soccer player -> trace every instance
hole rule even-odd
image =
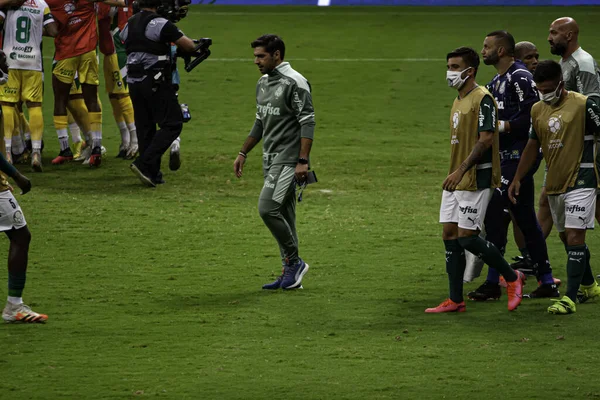
[[[48,0],[51,11],[59,26],[59,33],[55,38],[55,56],[56,64],[53,70],[52,78],[54,93],[54,123],[60,142],[60,154],[53,160],[53,164],[59,164],[73,159],[73,154],[69,146],[67,128],[68,124],[67,107],[71,86],[77,73],[79,78],[85,103],[88,111],[92,143],[92,150],[89,162],[89,166],[100,166],[101,162],[102,130],[102,113],[98,98],[98,61],[96,57],[96,48],[98,41],[96,22],[95,4],[86,0]]]
[[[600,108],[588,97],[565,89],[564,74],[558,62],[547,60],[539,63],[534,74],[534,78],[542,100],[534,105],[531,111],[532,125],[528,142],[509,190],[509,196],[514,205],[519,198],[522,191],[522,180],[534,164],[541,145],[548,169],[546,185],[553,220],[567,251],[567,274],[568,278],[566,295],[549,307],[548,312],[554,314],[569,314],[575,312],[578,299],[578,290],[581,290],[580,302],[593,298],[600,297],[600,288],[594,278],[590,264],[590,252],[585,242],[586,230],[594,228],[594,215],[598,182],[596,166],[594,162],[594,145],[596,135],[600,134]]]
[[[137,152],[137,136],[135,126],[133,109],[126,81],[121,72],[125,71],[126,57],[124,45],[121,41],[119,35],[120,30],[126,25],[128,19],[132,14],[131,8],[111,6],[99,2],[97,11],[98,15],[99,49],[104,56],[103,63],[106,90],[112,106],[114,116],[121,135],[121,144],[116,158],[133,158]]]
[[[302,279],[310,267],[299,257],[295,209],[296,193],[295,189],[296,183],[306,183],[309,167],[309,157],[314,135],[315,123],[310,84],[302,75],[293,69],[289,63],[284,61],[285,47],[283,40],[277,35],[267,34],[258,38],[251,43],[254,53],[254,62],[263,75],[258,81],[256,89],[257,112],[255,122],[234,163],[234,171],[237,177],[241,178],[247,154],[263,139],[263,162],[264,184],[259,197],[258,212],[278,243],[284,267],[283,272],[274,282],[264,285],[263,289],[272,290],[281,288],[285,290],[301,288]]]
[[[528,296],[533,298],[558,297],[559,293],[552,275],[545,239],[538,223],[535,210],[534,193],[535,189],[533,176],[539,164],[532,168],[522,182],[522,194],[518,203],[514,205],[508,199],[507,190],[514,176],[523,150],[526,144],[531,120],[530,113],[531,107],[539,100],[532,75],[520,61],[515,61],[514,54],[515,41],[512,35],[505,31],[493,31],[486,36],[481,53],[485,64],[494,66],[498,73],[487,86],[498,105],[500,154],[501,162],[501,186],[495,190],[485,216],[486,238],[503,253],[507,242],[507,231],[510,220],[509,210],[515,218],[517,224],[524,235],[527,248],[536,269],[537,278],[541,284]],[[490,267],[485,282],[478,288],[468,293],[468,297],[473,300],[483,301],[491,299],[497,299],[501,296],[500,277],[499,272]]]
[[[2,108],[6,155],[11,163],[12,145],[11,139],[16,128],[21,125],[21,114],[18,107],[18,102],[24,101],[29,111],[31,135],[32,139],[32,156],[31,161],[32,169],[37,172],[42,172],[41,146],[44,127],[42,111],[43,90],[42,65],[42,36],[44,31],[50,36],[57,36],[57,27],[47,4],[42,0],[28,0],[18,8],[10,8],[4,11],[0,11],[0,23],[4,23],[3,51],[11,56],[7,61],[9,69],[9,79],[0,91],[0,101]]]
[[[527,41],[522,41],[515,44],[515,59],[520,60],[525,64],[526,68],[533,74],[538,64],[539,60],[539,53],[536,46],[532,43]]]
[[[503,275],[507,283],[508,301],[508,311],[516,310],[522,299],[522,288],[526,278],[522,272],[513,270],[506,261],[496,246],[479,236],[488,204],[495,189],[500,187],[500,159],[497,114],[497,108],[494,100],[488,90],[476,83],[475,78],[480,63],[478,54],[471,48],[461,47],[447,54],[447,84],[458,91],[458,96],[454,101],[450,116],[450,130],[451,160],[449,174],[443,182],[443,192],[440,210],[440,221],[443,225],[443,238],[446,251],[446,269],[449,281],[449,298],[436,307],[426,309],[425,313],[462,312],[466,311],[463,295],[463,276],[465,268],[465,250],[480,256],[489,266],[493,267]]]

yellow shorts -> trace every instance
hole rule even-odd
[[[81,84],[79,81],[78,77],[76,76],[71,85],[71,88],[69,94],[72,95],[77,95],[82,94],[82,91]]]
[[[25,70],[10,69],[8,82],[4,85],[0,85],[0,101],[15,103],[22,101],[37,102],[41,103],[43,99],[43,76],[41,71]]]
[[[53,69],[53,73],[62,83],[72,84],[77,73],[81,84],[99,85],[99,70],[98,59],[96,55],[96,51],[93,50],[84,54],[74,57],[57,61]]]
[[[110,94],[129,94],[127,86],[122,77],[119,66],[117,54],[115,53],[109,56],[104,56],[104,60],[103,62],[105,82],[106,92]]]

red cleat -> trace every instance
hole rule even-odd
[[[446,300],[436,307],[432,308],[428,308],[424,311],[427,313],[436,313],[457,312],[466,312],[466,307],[464,301],[460,303],[455,302],[450,299],[446,299]]]
[[[62,164],[66,162],[74,160],[73,159],[73,154],[70,148],[67,148],[67,149],[60,151],[59,155],[50,162],[54,165],[57,165]]]
[[[514,282],[507,282],[508,306],[508,310],[511,311],[515,310],[520,304],[522,300],[523,296],[523,286],[525,285],[526,277],[520,270],[516,270],[517,278]]]

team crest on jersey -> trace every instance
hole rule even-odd
[[[453,128],[456,129],[459,123],[460,115],[460,113],[459,112],[455,112],[452,118],[453,124]]]
[[[500,94],[504,94],[505,93],[505,89],[506,83],[505,81],[502,81],[498,90]]]
[[[279,86],[275,92],[274,94],[276,98],[278,98],[282,95],[283,91],[283,87],[281,86]]]
[[[18,210],[14,212],[13,217],[13,222],[16,224],[21,224],[24,222],[24,218],[23,213],[19,210]]]
[[[548,127],[551,133],[553,134],[557,134],[561,131],[562,125],[561,116],[556,117],[554,116],[548,120]]]
[[[65,3],[63,7],[65,12],[70,15],[71,14],[75,11],[76,7],[74,3],[70,2],[66,3]]]

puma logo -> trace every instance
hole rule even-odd
[[[472,225],[475,225],[476,223],[476,218],[467,217],[468,220],[472,222]]]
[[[571,258],[570,256],[569,260],[571,261],[575,261],[579,263],[581,262],[582,258]]]
[[[586,225],[587,223],[587,219],[584,218],[580,216],[578,216],[578,220],[579,218],[582,222],[582,225]]]

